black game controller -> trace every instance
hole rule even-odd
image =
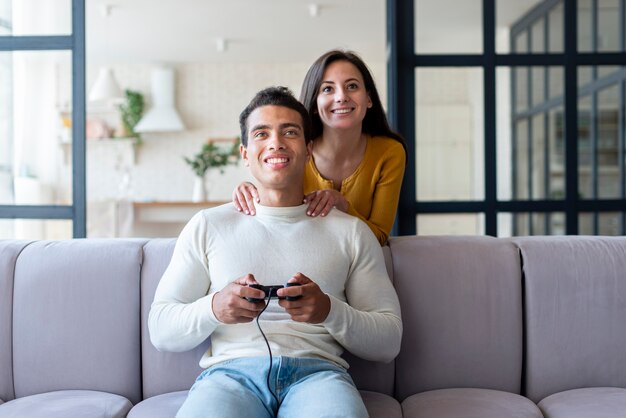
[[[247,297],[245,299],[252,303],[261,302],[265,299],[269,298],[270,296],[275,297],[279,299],[284,299],[288,301],[294,301],[300,299],[302,295],[295,296],[279,297],[277,294],[278,289],[285,287],[300,286],[300,283],[287,283],[285,286],[281,285],[272,285],[266,286],[258,284],[251,284],[247,286],[250,287],[261,290],[265,293],[264,299]]]

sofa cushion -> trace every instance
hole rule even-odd
[[[149,312],[158,283],[170,261],[175,244],[177,239],[152,239],[144,246],[144,260],[141,275],[141,321],[143,392],[144,399],[158,395],[176,391],[187,390],[191,387],[202,370],[199,365],[200,358],[207,350],[210,344],[209,339],[195,349],[185,352],[159,352],[151,343],[147,324]]]
[[[401,303],[404,334],[401,351],[396,361],[396,397],[401,401],[408,396],[430,390],[457,387],[475,387],[519,393],[522,367],[522,300],[520,263],[517,249],[512,243],[491,237],[443,237],[393,237],[390,241],[394,272],[394,283]]]
[[[540,408],[546,418],[623,418],[626,413],[626,389],[620,388],[602,387],[604,388],[588,388],[571,390],[554,394],[546,398],[539,403]]]
[[[626,387],[626,328],[623,323],[626,316],[626,237],[531,237],[514,239],[522,254],[525,283],[526,363],[526,396],[537,402],[550,395],[572,389],[591,387]]]
[[[402,404],[403,417],[456,418],[543,418],[540,410],[532,401],[519,395],[500,391],[470,388],[457,388],[455,389],[444,389],[425,392],[411,396],[404,400]]]
[[[17,260],[14,284],[13,349],[15,394],[17,398],[30,395],[58,390],[82,389],[120,394],[135,403],[141,399],[141,379],[139,317],[139,282],[143,241],[114,239],[109,240],[77,239],[65,241],[41,241],[33,243],[24,249]]]
[[[402,409],[398,401],[391,396],[376,392],[362,390],[360,393],[370,417],[371,418],[402,418]]]
[[[38,418],[125,418],[132,405],[129,400],[121,396],[102,392],[79,390],[69,390],[67,391],[58,391],[23,397],[6,403],[0,406],[0,418],[15,418],[19,417]]]
[[[23,249],[30,242],[18,240],[0,240],[0,402],[14,399],[12,353],[12,327],[13,293],[14,274],[15,266],[18,256]]]
[[[128,415],[128,418],[173,418],[187,396],[187,391],[178,391],[152,397],[145,400],[134,406]],[[402,414],[400,404],[393,398],[387,395],[374,392],[362,391],[360,392],[370,417],[373,418],[401,418]]]
[[[128,418],[174,418],[187,396],[188,390],[172,392],[151,397],[144,400],[133,407],[128,415]]]

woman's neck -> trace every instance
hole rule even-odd
[[[358,151],[362,149],[365,141],[365,136],[362,132],[360,126],[356,128],[347,130],[324,129],[321,137],[317,138],[314,143],[314,154],[320,154],[326,156],[324,157],[341,161],[351,156],[354,156]]]

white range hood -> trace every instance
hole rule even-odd
[[[134,128],[135,132],[164,132],[181,131],[185,129],[182,121],[175,107],[175,77],[173,68],[160,67],[152,70],[151,79],[152,100],[153,102],[152,108],[148,111]]]

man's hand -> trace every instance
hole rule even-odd
[[[297,273],[287,283],[298,283],[302,286],[286,287],[278,290],[278,295],[282,297],[285,296],[302,296],[296,301],[279,300],[279,305],[284,308],[294,321],[310,323],[315,324],[323,322],[327,317],[330,310],[330,298],[326,294],[322,292],[318,285],[310,279],[301,273]]]
[[[245,323],[250,322],[259,315],[265,306],[263,302],[259,302],[255,303],[247,301],[244,297],[257,298],[263,299],[265,293],[261,290],[248,287],[246,286],[250,284],[257,284],[257,282],[252,274],[248,274],[245,276],[237,279],[226,286],[214,295],[212,303],[212,307],[215,317],[221,322],[227,324]]]
[[[255,215],[255,201],[256,203],[260,202],[258,192],[256,188],[252,183],[248,182],[243,182],[234,189],[232,194],[233,202],[237,210],[246,214]]]

